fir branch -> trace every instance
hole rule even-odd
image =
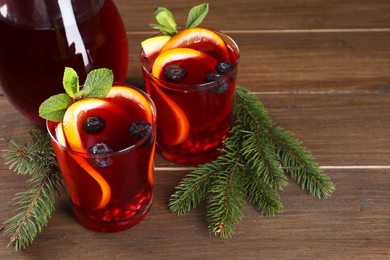
[[[16,194],[14,198],[15,211],[15,215],[4,222],[6,226],[5,230],[5,234],[10,235],[10,242],[8,246],[14,244],[15,250],[24,249],[31,244],[37,235],[47,223],[54,209],[55,193],[58,192],[58,188],[62,185],[60,172],[47,134],[40,132],[36,132],[30,131],[30,139],[26,140],[12,141],[10,149],[6,151],[4,157],[8,162],[10,168],[20,174],[28,174],[32,176],[28,181],[28,188],[26,191]]]
[[[286,175],[284,173],[281,167],[278,156],[272,144],[267,137],[263,131],[260,130],[256,132],[245,132],[243,139],[243,148],[241,152],[245,159],[247,164],[253,171],[257,178],[259,178],[266,183],[270,185],[276,189],[280,189],[284,188],[288,184]]]
[[[301,187],[309,191],[309,193],[319,198],[327,198],[334,192],[335,187],[328,176],[324,172],[314,160],[311,154],[293,134],[285,130],[281,126],[274,127],[274,123],[269,117],[264,107],[257,97],[241,86],[237,86],[235,114],[250,118],[249,119],[248,127],[259,126],[258,130],[263,132],[268,135],[268,137],[275,147],[279,154],[280,160],[284,168]]]
[[[304,147],[300,141],[293,136],[293,134],[285,130],[281,127],[276,127],[271,130],[271,134],[272,134],[278,149],[283,167],[288,170],[293,179],[304,189],[308,190],[310,194],[319,198],[327,198],[331,196],[335,189],[334,185],[329,178],[314,160],[312,154]]]
[[[237,145],[237,138],[231,137],[225,141],[226,149],[227,151],[217,159],[221,164],[225,165],[225,168],[217,174],[213,179],[207,194],[207,217],[209,225],[208,230],[213,234],[222,238],[230,238],[234,233],[234,227],[240,220],[242,216],[242,211],[245,195],[243,188],[244,182],[241,173],[245,170],[241,160],[240,149],[241,145]]]
[[[46,165],[50,165],[55,163],[55,157],[54,152],[51,146],[49,137],[45,133],[37,131],[29,131],[29,138],[18,138],[11,141],[9,149],[2,151],[6,153],[2,156],[6,161],[6,165],[8,165],[10,169],[20,174],[26,174],[30,175],[36,173],[40,173],[45,172]]]
[[[283,207],[278,191],[288,184],[284,171],[288,172],[297,183],[311,194],[318,197],[328,198],[334,192],[334,186],[327,175],[323,172],[310,153],[293,134],[274,124],[263,105],[256,97],[243,87],[237,85],[233,111],[235,120],[229,135],[223,143],[224,153],[212,162],[199,166],[182,180],[170,200],[170,210],[176,214],[182,214],[189,211],[206,198],[207,202],[207,217],[209,224],[209,232],[223,238],[231,237],[234,232],[234,227],[242,217],[243,202],[245,198],[252,203],[262,214],[270,216],[282,212]]]
[[[183,214],[189,211],[194,208],[202,201],[206,199],[207,191],[210,185],[210,181],[215,174],[222,170],[221,166],[216,162],[210,162],[212,163],[205,164],[201,167],[199,167],[192,172],[187,175],[176,188],[176,192],[171,196],[169,204],[170,209],[174,214],[179,215]]]
[[[282,213],[283,207],[279,193],[262,179],[256,176],[252,171],[248,170],[244,172],[246,180],[244,188],[248,201],[255,205],[258,210],[263,214],[268,216],[272,216],[278,213]]]

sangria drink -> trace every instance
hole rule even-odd
[[[114,86],[105,98],[85,98],[75,102],[67,109],[62,122],[47,121],[47,127],[68,194],[71,200],[74,217],[84,226],[92,230],[103,232],[115,232],[129,228],[143,220],[151,207],[153,196],[153,185],[156,117],[156,110],[153,103],[147,94],[131,86]]]
[[[73,0],[55,1],[34,0],[30,1],[0,0],[0,33],[2,37],[0,43],[0,86],[10,101],[21,113],[34,122],[44,127],[45,121],[38,116],[38,106],[47,98],[62,91],[62,74],[65,67],[72,67],[78,72],[80,79],[84,80],[87,73],[93,69],[105,67],[111,69],[114,73],[116,82],[125,82],[128,64],[128,46],[125,28],[120,16],[112,0],[100,0],[78,1]]]
[[[169,160],[180,163],[194,165],[211,161],[221,154],[220,148],[223,140],[228,134],[231,126],[231,117],[234,98],[237,70],[239,59],[239,50],[234,41],[223,33],[199,27],[182,30],[173,37],[159,36],[152,40],[160,43],[166,41],[158,51],[142,50],[140,60],[146,89],[156,104],[159,115],[159,123],[157,127],[157,146],[161,154]]]

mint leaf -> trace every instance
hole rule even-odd
[[[40,117],[41,117],[48,120],[56,122],[61,122],[65,113],[66,109],[73,103],[73,99],[67,94],[63,93],[55,95],[47,99],[40,105],[39,109],[39,113]]]
[[[186,28],[190,28],[198,26],[203,21],[207,14],[209,9],[209,7],[208,3],[205,3],[192,7],[189,13],[186,24]]]
[[[160,30],[163,35],[168,35],[172,36],[176,34],[178,30],[170,28],[163,26],[159,24],[150,24],[150,27],[154,29]]]
[[[63,83],[66,93],[57,94],[45,100],[39,107],[39,116],[45,119],[56,122],[61,122],[68,107],[76,100],[80,98],[90,97],[93,98],[103,98],[107,96],[112,86],[114,77],[113,72],[109,69],[104,68],[92,70],[88,74],[83,88],[79,91],[79,78],[75,70],[67,67],[64,72]]]
[[[75,98],[76,98],[75,94],[79,91],[79,78],[76,71],[72,68],[68,67],[66,67],[64,72],[63,81],[63,86],[66,92],[70,97]]]
[[[109,92],[112,86],[114,78],[113,73],[110,69],[102,68],[100,69],[96,69],[89,72],[86,79],[85,83],[81,90],[75,95],[82,98],[86,97],[97,98],[104,98]]]
[[[177,25],[172,13],[166,8],[164,7],[159,7],[155,10],[154,15],[159,25],[157,29],[160,29],[163,34],[175,34],[178,32],[176,26],[177,28]],[[151,24],[152,28],[156,28],[155,24]]]

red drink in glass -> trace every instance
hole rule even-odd
[[[0,84],[11,103],[25,116],[39,125],[44,126],[44,121],[38,115],[38,107],[47,97],[63,92],[62,81],[63,72],[65,67],[71,67],[75,69],[80,77],[80,81],[84,82],[87,73],[93,69],[105,67],[114,71],[115,82],[124,82],[126,78],[128,62],[128,46],[125,28],[117,10],[112,0],[72,1],[72,5],[63,5],[68,1],[28,1],[0,0],[0,33],[2,37],[0,43]]]
[[[55,153],[72,205],[74,216],[84,226],[90,229],[101,232],[115,232],[129,228],[143,220],[151,207],[152,201],[155,141],[156,110],[149,96],[133,87],[129,87],[136,93],[130,99],[126,96],[112,99],[109,97],[102,100],[111,102],[107,107],[83,111],[79,116],[81,121],[92,116],[101,116],[105,121],[105,129],[100,133],[96,134],[80,133],[82,141],[86,148],[84,152],[71,150],[64,140],[63,128],[57,123],[48,121],[47,126]],[[143,123],[147,122],[148,130],[139,136],[130,135],[129,129],[135,124],[139,122]],[[104,151],[100,154],[101,149],[95,147],[103,147]]]
[[[239,52],[236,44],[227,36],[218,32],[219,36],[225,41],[229,54],[229,61],[234,65],[233,69],[214,82],[205,83],[205,75],[210,69],[201,62],[195,61],[186,64],[187,73],[186,84],[171,82],[154,77],[151,72],[154,62],[160,53],[147,57],[141,51],[141,65],[146,89],[156,104],[159,115],[159,123],[157,129],[157,146],[161,154],[169,160],[180,163],[194,165],[210,161],[214,159],[221,154],[220,149],[223,139],[227,136],[231,126],[231,116],[234,99]],[[179,60],[174,64],[180,66],[183,61]],[[192,81],[196,82],[203,81],[204,83],[197,83],[191,84]],[[223,61],[219,57],[215,59],[219,62]]]

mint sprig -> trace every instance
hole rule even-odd
[[[63,93],[52,96],[45,100],[39,107],[39,116],[47,120],[57,122],[61,122],[68,107],[77,100],[84,98],[103,98],[107,95],[111,88],[113,83],[113,73],[111,70],[104,68],[92,70],[87,75],[85,83],[82,88],[79,84],[79,78],[76,71],[72,68],[66,67],[64,71],[63,82],[63,86],[66,93]]]
[[[149,25],[151,28],[160,30],[162,34],[172,36],[178,33],[177,24],[171,11],[164,7],[159,7],[154,11],[154,15],[158,23],[158,24],[153,23]],[[191,28],[200,25],[208,13],[209,7],[208,3],[205,3],[192,7],[189,12],[186,24],[185,29]]]
[[[80,86],[79,85],[79,78],[76,71],[73,69],[69,67],[66,67],[64,71],[63,82],[63,86],[66,92],[70,97],[75,98],[76,95],[79,91]]]
[[[186,24],[186,28],[190,28],[195,27],[201,24],[202,20],[203,21],[207,14],[209,9],[209,5],[207,3],[203,3],[205,4],[202,4],[192,7],[189,13]]]
[[[159,7],[154,11],[154,15],[158,23],[159,24],[149,24],[152,28],[160,30],[164,35],[173,35],[177,33],[177,25],[172,13],[166,8],[164,7]]]

